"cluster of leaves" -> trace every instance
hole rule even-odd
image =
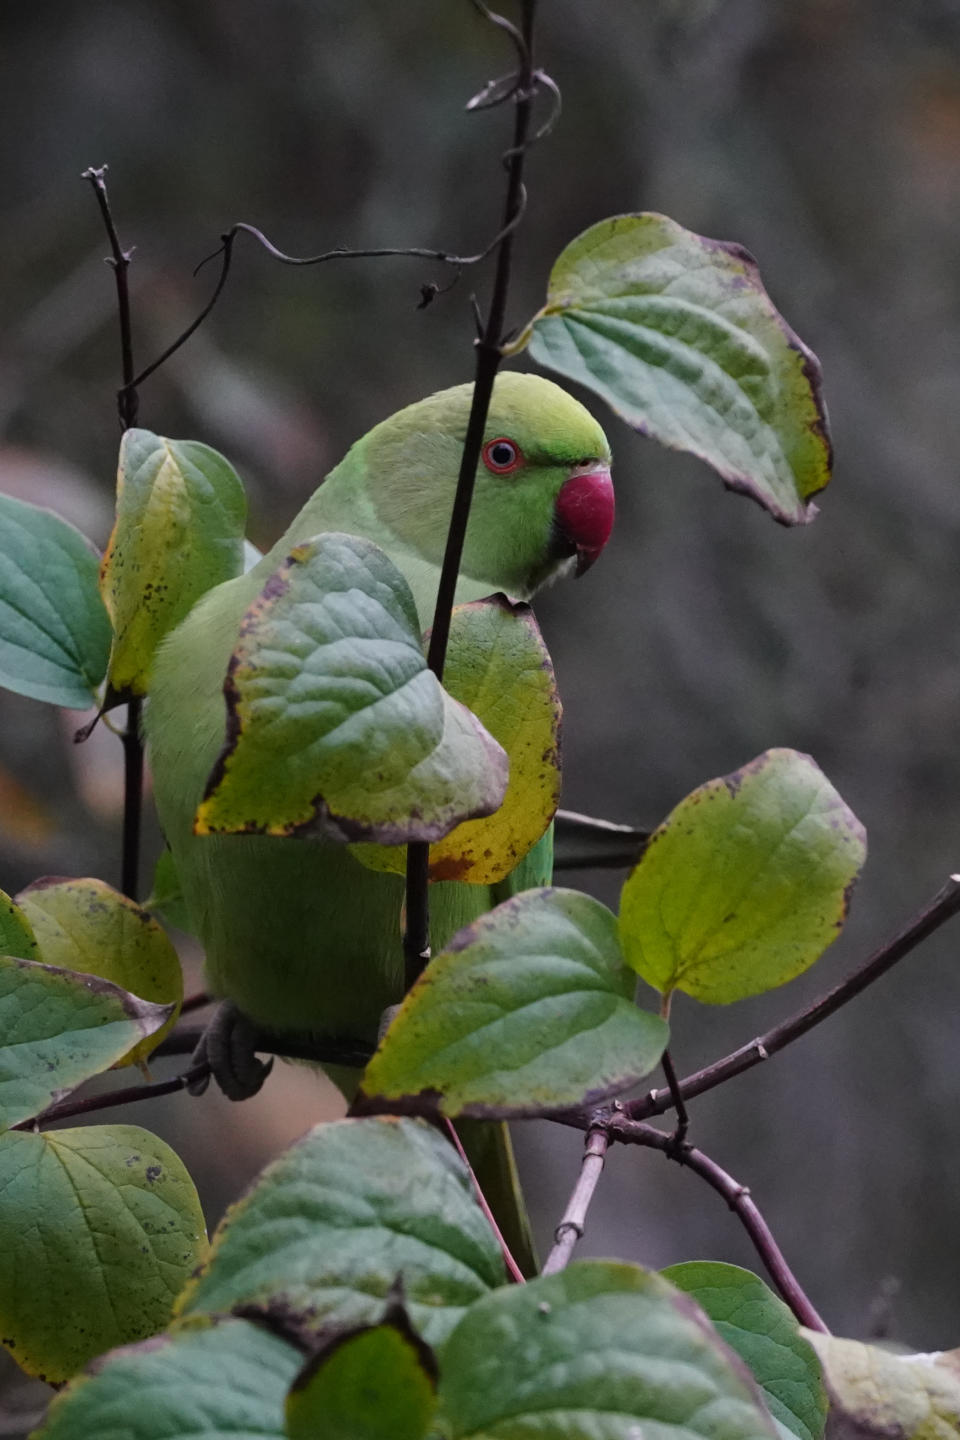
[[[580,892],[540,887],[515,896],[457,935],[411,990],[361,1080],[368,1116],[319,1127],[272,1165],[219,1227],[208,1254],[195,1187],[169,1147],[135,1126],[34,1130],[78,1086],[111,1066],[142,1062],[176,1020],[181,996],[175,955],[156,919],[97,880],[40,882],[0,908],[0,1237],[0,1337],[27,1371],[67,1385],[41,1432],[46,1437],[225,1435],[366,1437],[631,1436],[650,1423],[703,1437],[820,1436],[826,1408],[819,1364],[792,1316],[755,1276],[718,1264],[677,1267],[665,1278],[612,1262],[581,1263],[523,1286],[506,1286],[502,1253],[465,1169],[439,1129],[453,1118],[542,1116],[600,1103],[646,1078],[664,1055],[671,992],[721,1004],[783,984],[813,963],[838,933],[865,850],[861,826],[810,758],[773,750],[684,799],[656,831],[624,886],[618,915]],[[427,667],[415,609],[406,580],[378,547],[351,535],[306,536],[265,582],[243,620],[225,688],[225,746],[196,817],[196,832],[320,835],[347,844],[372,869],[401,869],[405,841],[430,841],[431,877],[495,885],[539,842],[557,805],[559,704],[547,652],[529,608],[497,596],[456,610],[445,688]],[[553,269],[546,304],[512,347],[593,388],[639,430],[700,456],[783,523],[805,522],[830,471],[816,363],[773,309],[745,252],[694,236],[659,215],[606,220],[574,241]],[[28,696],[75,708],[148,696],[155,647],[209,587],[240,574],[245,561],[243,486],[227,462],[208,447],[132,429],[121,442],[116,525],[102,567],[81,537],[53,514],[0,499],[0,681]],[[922,1420],[959,1406],[948,1368],[909,1371],[895,1373]],[[851,1366],[825,1350],[832,1393],[858,1389]],[[634,1003],[638,976],[663,996],[660,1016]],[[351,667],[325,661],[333,628]],[[288,704],[293,685],[315,704]]]

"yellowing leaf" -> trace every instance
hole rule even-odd
[[[960,1350],[927,1354],[893,1354],[875,1345],[804,1331],[823,1364],[830,1405],[827,1426],[827,1440],[842,1440],[852,1436],[862,1440],[957,1440],[960,1435]]]
[[[17,896],[18,904],[33,929],[43,962],[67,970],[100,976],[141,999],[175,1007],[168,1022],[134,1046],[116,1065],[121,1066],[143,1062],[176,1022],[183,993],[182,972],[177,954],[162,927],[146,911],[97,878],[66,879],[48,878],[37,881]]]
[[[788,749],[770,750],[733,774],[707,782],[684,799],[654,833],[622,890],[618,933],[626,960],[647,982],[665,994],[677,988],[703,1002],[723,1004],[782,985],[809,967],[838,936],[845,919],[849,892],[866,856],[864,828],[810,757]]]
[[[160,639],[183,619],[198,598],[213,586],[242,573],[246,503],[241,481],[223,456],[199,442],[170,440],[140,429],[131,429],[122,437],[118,471],[116,520],[101,567],[101,593],[115,631],[107,678],[114,694],[146,694],[153,656]]]

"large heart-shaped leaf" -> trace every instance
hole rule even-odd
[[[502,750],[467,709],[450,698],[425,664],[415,604],[407,582],[382,550],[367,540],[331,531],[296,547],[245,614],[226,678],[227,740],[196,816],[196,833],[323,834],[338,840],[368,839],[388,843],[439,839],[464,818],[492,813],[503,800],[508,766]]]
[[[694,1305],[661,1278],[631,1265],[589,1261],[575,1263],[561,1273],[496,1292],[472,1307],[449,1340],[442,1359],[439,1400],[448,1440],[509,1440],[535,1436],[539,1440],[635,1440],[648,1434],[658,1440],[770,1440],[778,1435],[742,1362],[725,1346]]]
[[[104,1350],[150,1336],[167,1324],[175,1297],[207,1247],[203,1219],[194,1185],[178,1157],[161,1139],[138,1127],[118,1125],[68,1129],[39,1134],[10,1131],[0,1137],[0,1339],[27,1372],[55,1383],[67,1378]]]
[[[240,1305],[278,1307],[312,1333],[380,1322],[387,1297],[400,1277],[413,1323],[431,1344],[442,1343],[467,1306],[505,1279],[503,1260],[493,1232],[475,1200],[468,1173],[447,1141],[432,1127],[419,1121],[372,1118],[319,1125],[264,1171],[251,1191],[231,1209],[214,1235],[209,1265],[186,1289],[179,1303],[181,1314],[225,1311]]]
[[[0,685],[31,698],[82,710],[95,703],[97,689],[106,671],[111,639],[110,622],[98,591],[98,561],[95,552],[79,531],[51,512],[0,494]]]
[[[117,694],[144,695],[148,687],[151,663],[158,643],[189,611],[198,598],[214,585],[243,573],[246,501],[241,480],[223,456],[200,442],[171,440],[142,429],[130,429],[123,434],[118,467],[116,520],[101,567],[101,591],[115,631],[109,666],[110,689]]]
[[[818,360],[780,316],[763,287],[755,261],[741,246],[703,238],[659,214],[626,214],[599,222],[580,235],[561,253],[551,273],[546,304],[509,350],[512,354],[529,343],[534,360],[595,391],[634,428],[672,448],[690,452],[710,464],[729,488],[749,494],[783,524],[805,523],[817,512],[809,500],[829,482],[832,457]]]
[[[661,1019],[637,1008],[631,998],[635,982],[619,951],[614,915],[595,899],[570,889],[527,890],[459,932],[414,985],[366,1070],[362,1084],[366,1097],[417,1103],[425,1112],[486,1117],[535,1115],[599,1101],[636,1083],[656,1066],[668,1041],[668,1029]]]
[[[837,937],[845,920],[850,891],[867,853],[863,827],[809,756],[785,749],[768,751],[735,773],[705,783],[680,803],[655,832],[622,890],[619,926],[620,939],[627,962],[650,984],[666,995],[676,988],[706,1003],[726,1003],[782,985],[810,966]]]

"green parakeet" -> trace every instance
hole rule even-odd
[[[385,551],[409,581],[423,629],[430,625],[473,389],[467,384],[435,394],[380,423],[351,448],[273,547],[249,573],[211,589],[160,646],[154,664],[146,722],[157,807],[192,919],[205,948],[209,987],[257,1024],[275,1032],[335,1036],[372,1044],[384,1009],[401,999],[403,984],[401,917],[404,888],[402,877],[368,870],[342,845],[307,839],[193,834],[194,815],[225,739],[224,680],[242,617],[296,543],[336,530],[369,538]],[[609,448],[602,430],[586,409],[552,382],[531,375],[503,373],[495,383],[457,590],[458,604],[500,591],[522,600],[562,572],[581,572],[597,558],[614,521]],[[454,932],[515,890],[550,881],[550,833],[494,895],[487,886],[441,881],[430,886],[431,942],[436,952]]]

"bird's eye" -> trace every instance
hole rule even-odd
[[[496,474],[507,474],[518,468],[523,459],[522,453],[517,445],[512,441],[504,437],[500,437],[489,441],[483,447],[482,456],[484,463],[489,470]]]

